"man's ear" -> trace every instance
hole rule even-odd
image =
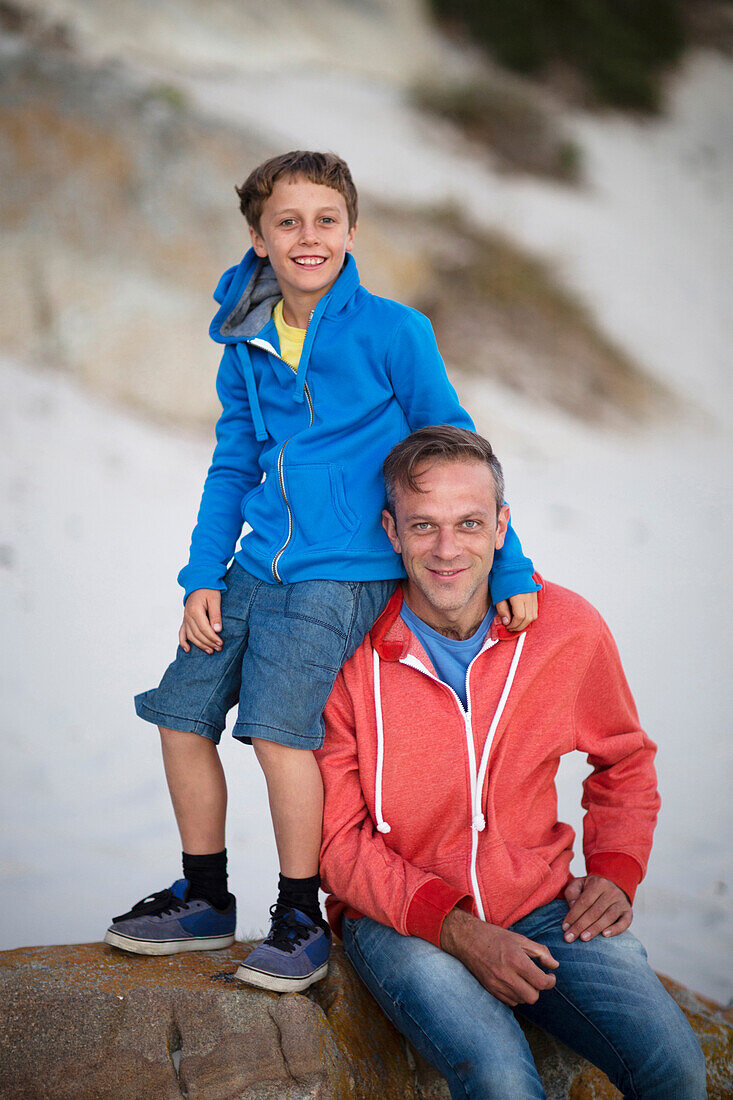
[[[347,237],[345,249],[347,252],[351,252],[353,248],[354,240],[358,225],[356,222],[350,229]]]
[[[499,549],[503,546],[510,517],[510,510],[508,504],[503,504],[499,512],[497,523],[497,527],[494,545],[495,550]]]
[[[264,240],[258,232],[251,226],[248,226],[252,245],[256,254],[261,258],[266,258],[268,254]]]
[[[395,521],[391,513],[387,509],[383,509],[381,516],[382,520],[382,525],[396,553],[401,554],[402,550],[400,541],[398,537]]]

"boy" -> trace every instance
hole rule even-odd
[[[332,154],[295,152],[271,159],[253,171],[238,192],[253,245],[240,264],[223,274],[214,296],[220,306],[209,331],[225,347],[216,385],[223,409],[187,564],[178,577],[186,592],[178,652],[157,689],[136,697],[137,714],[159,726],[166,775],[183,846],[183,878],[113,920],[104,941],[135,953],[160,954],[225,947],[235,940],[235,899],[227,890],[225,834],[226,786],[216,747],[229,709],[240,701],[234,737],[252,745],[265,774],[281,872],[269,935],[236,972],[248,983],[276,991],[301,991],[326,974],[331,937],[318,903],[323,788],[313,751],[323,743],[322,711],[340,666],[354,652],[386,602],[403,570],[381,527],[383,459],[391,447],[417,427],[442,422],[474,428],[448,380],[427,318],[406,306],[373,296],[361,286],[351,253],[357,222],[357,195],[346,163]],[[519,630],[536,616],[536,584],[513,531],[492,574],[492,589],[499,610],[506,623]],[[250,528],[228,568],[244,521]]]

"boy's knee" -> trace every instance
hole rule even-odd
[[[287,747],[263,738],[252,737],[252,746],[257,757],[260,763],[270,760],[275,760],[282,756],[282,750]]]
[[[158,728],[161,739],[161,743],[165,751],[177,753],[189,751],[204,752],[218,752],[217,747],[214,741],[202,734],[168,728],[160,726]]]
[[[313,758],[312,750],[299,748],[262,738],[252,737],[252,745],[256,755],[261,764],[268,762],[283,762],[291,760],[300,763],[304,762],[307,757]]]

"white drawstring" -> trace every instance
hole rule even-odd
[[[391,826],[382,818],[382,783],[384,752],[384,738],[383,719],[381,699],[381,687],[379,665],[379,656],[375,647],[373,651],[373,670],[375,701],[375,711],[377,731],[377,758],[375,784],[375,813],[377,821],[377,831],[384,834],[391,832]]]
[[[486,820],[481,808],[482,790],[492,743],[508,699],[524,644],[526,632],[519,636],[500,700],[493,718],[485,743],[479,770],[476,780],[471,828],[476,832],[483,832],[486,827]],[[389,833],[392,827],[382,818],[382,790],[384,755],[384,729],[381,697],[380,660],[376,649],[373,649],[373,669],[376,725],[377,737],[377,754],[374,801],[377,831],[383,834]]]
[[[519,635],[513,657],[500,700],[492,721],[485,743],[475,789],[475,795],[473,827],[476,827],[476,822],[480,818],[483,824],[478,826],[478,831],[482,831],[486,821],[481,811],[481,804],[483,785],[493,740],[504,710],[514,679],[526,636],[526,632]]]

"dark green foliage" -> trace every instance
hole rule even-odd
[[[422,108],[448,119],[472,139],[486,144],[496,156],[497,166],[553,178],[569,183],[579,181],[581,165],[579,149],[563,132],[556,118],[550,115],[537,98],[515,87],[507,86],[506,79],[497,82],[487,79],[456,87],[427,85],[417,87],[413,93],[414,102]]]
[[[431,0],[435,14],[449,25],[464,32],[486,49],[504,66],[528,75],[541,76],[554,64],[568,67],[583,77],[592,96],[603,103],[650,110],[657,106],[657,78],[662,68],[676,61],[684,48],[684,34],[679,0]]]

